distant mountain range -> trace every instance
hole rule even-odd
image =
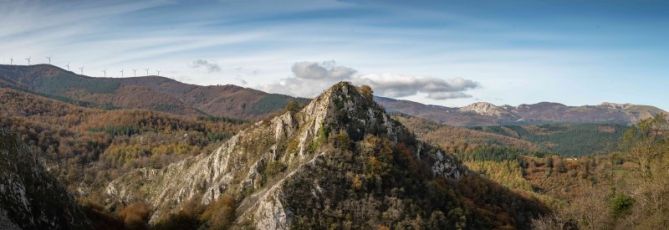
[[[626,104],[603,103],[599,105],[569,106],[557,103],[545,102],[534,104],[524,104],[517,106],[498,106],[484,102],[480,102],[457,108],[433,105],[427,105],[411,101],[377,97],[376,101],[385,107],[388,112],[394,112],[406,114],[454,126],[484,126],[507,125],[542,124],[557,123],[600,123],[629,125],[661,113],[666,114],[668,113],[653,106]]]
[[[16,66],[0,65],[0,86],[24,90],[63,100],[87,104],[91,106],[110,108],[131,108],[146,109],[184,115],[195,115],[218,116],[240,119],[256,119],[265,117],[274,112],[281,110],[289,100],[295,99],[286,95],[270,94],[256,90],[233,85],[211,86],[202,86],[182,83],[168,78],[156,76],[149,76],[125,78],[96,78],[81,75],[50,65]]]
[[[266,93],[258,90],[231,85],[213,86],[202,86],[183,83],[168,78],[157,76],[149,76],[125,78],[97,78],[80,75],[51,65],[18,66],[8,65],[0,65],[0,86],[13,88],[89,106],[108,108],[133,108],[160,111],[183,115],[216,116],[247,120],[255,120],[268,117],[281,111],[291,99],[304,104],[309,99]],[[557,103],[545,102],[534,104],[514,106],[497,106],[489,103],[481,102],[458,108],[423,104],[412,101],[375,97],[375,101],[383,106],[389,112],[406,114],[453,126],[480,126],[559,123],[593,123],[632,124],[660,113],[667,113],[653,106],[605,103],[592,106],[568,106]]]

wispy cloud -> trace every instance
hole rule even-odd
[[[121,69],[160,69],[167,77],[175,77],[196,84],[246,84],[295,95],[315,95],[335,79],[373,85],[377,94],[451,106],[471,103],[470,94],[487,101],[504,98],[504,103],[516,104],[537,101],[557,101],[574,104],[594,103],[616,99],[623,102],[669,105],[654,95],[663,95],[667,81],[667,30],[667,3],[638,4],[623,2],[613,3],[593,1],[574,7],[555,7],[549,4],[520,1],[483,1],[480,5],[455,4],[451,1],[389,1],[287,0],[279,2],[266,0],[230,1],[226,0],[208,1],[154,0],[46,1],[42,0],[0,1],[0,63],[9,63],[10,57],[20,64],[25,57],[33,56],[33,63],[45,63],[47,55],[53,57],[52,63],[58,65],[85,66],[86,72],[101,75],[103,69],[113,70],[119,76]],[[193,61],[200,59],[217,64],[220,70],[205,67],[193,68]],[[300,60],[332,60],[340,61],[343,67],[326,63],[294,63]],[[606,88],[609,83],[618,83],[622,87]],[[271,89],[269,82],[283,86]],[[620,93],[627,88],[633,93]]]
[[[421,93],[426,94],[428,98],[440,100],[459,98],[467,98],[472,97],[464,92],[477,88],[481,85],[474,81],[461,78],[456,78],[445,80],[432,77],[426,77],[403,74],[392,74],[388,73],[380,74],[368,74],[360,73],[356,70],[349,67],[341,66],[337,65],[335,61],[327,61],[325,62],[301,62],[295,63],[292,67],[293,77],[281,79],[280,81],[260,86],[263,89],[271,92],[287,94],[296,96],[309,97],[314,96],[324,89],[337,82],[342,81],[350,81],[358,85],[368,85],[372,87],[377,95],[398,98],[413,96]]]

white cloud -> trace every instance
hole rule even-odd
[[[341,66],[337,66],[334,61],[328,61],[320,63],[312,62],[298,62],[293,65],[292,70],[296,78],[307,79],[316,79],[347,80],[351,78],[357,71],[353,69],[346,67]]]
[[[208,73],[212,73],[221,72],[221,67],[217,64],[211,61],[206,60],[202,59],[198,59],[198,60],[193,61],[192,67],[196,69],[203,69]]]
[[[341,81],[349,81],[357,85],[370,85],[374,90],[376,95],[382,96],[399,98],[411,96],[421,93],[425,93],[429,99],[441,100],[457,98],[467,98],[472,97],[464,92],[481,86],[477,82],[461,78],[457,78],[446,80],[437,78],[398,74],[361,74],[351,68],[338,65],[333,61],[319,63],[315,62],[299,62],[294,64],[292,68],[294,77],[284,78],[278,82],[260,86],[261,89],[272,92],[304,97],[313,97],[334,83]]]
[[[423,77],[409,75],[395,74],[368,74],[364,75],[360,75],[352,81],[357,84],[363,84],[370,85],[378,95],[393,97],[403,97],[412,96],[421,93],[426,93],[428,98],[435,99],[465,98],[470,96],[464,93],[465,91],[479,87],[478,83],[473,81],[460,78],[445,80],[437,78]]]

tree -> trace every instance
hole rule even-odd
[[[373,91],[371,87],[367,85],[361,85],[359,89],[362,96],[363,96],[368,99],[372,99],[373,97]]]
[[[289,100],[285,107],[285,111],[289,111],[288,112],[293,113],[300,112],[298,111],[302,108],[301,107],[297,101],[293,100]]]

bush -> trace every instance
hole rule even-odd
[[[628,213],[631,209],[635,201],[633,198],[625,194],[619,193],[618,193],[611,198],[610,203],[610,207],[612,215],[617,218]]]
[[[209,205],[202,215],[202,219],[208,220],[211,229],[228,229],[233,222],[235,217],[236,201],[234,197],[228,194],[226,194],[221,196],[218,200]]]
[[[124,208],[120,211],[118,215],[123,221],[127,229],[148,229],[148,220],[151,214],[151,210],[147,204],[142,202],[137,202],[129,205]]]
[[[361,85],[359,89],[361,95],[368,99],[372,99],[373,97],[373,91],[371,87],[367,85]]]
[[[334,146],[338,148],[347,149],[349,148],[351,143],[350,139],[348,135],[345,131],[341,130],[340,130],[338,134],[334,136]]]
[[[301,108],[301,107],[298,102],[294,100],[289,100],[285,107],[285,110],[291,113],[298,113]]]

